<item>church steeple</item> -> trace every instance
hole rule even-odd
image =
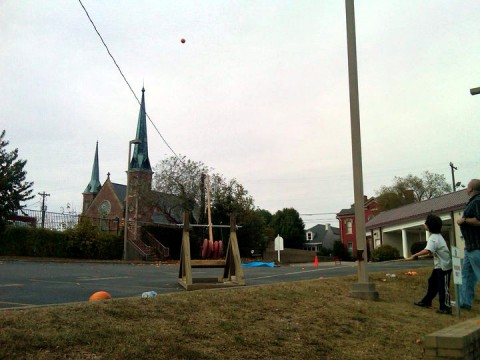
[[[98,142],[97,140],[95,154],[91,177],[89,184],[88,184],[83,193],[84,194],[96,194],[100,191],[101,185],[99,179],[99,171],[98,150]]]
[[[142,86],[142,92],[141,105],[138,118],[137,128],[136,135],[136,139],[142,141],[138,144],[135,144],[134,149],[133,156],[130,163],[129,170],[141,170],[145,171],[152,172],[152,171],[148,155],[148,150],[147,133],[146,120],[145,99],[144,94],[145,90]]]

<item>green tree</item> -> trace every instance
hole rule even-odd
[[[33,198],[32,193],[33,182],[26,182],[26,172],[24,169],[27,161],[18,159],[18,149],[8,152],[5,147],[9,145],[9,141],[5,140],[5,130],[3,130],[0,136],[0,231],[2,231],[6,222],[7,217],[15,213],[15,211],[20,210],[25,207],[24,202]]]
[[[305,227],[304,223],[299,214],[298,211],[292,208],[284,208],[283,210],[279,210],[273,215],[271,223],[271,227],[275,230],[276,234],[280,234],[284,240],[284,247],[289,248],[294,248],[301,249],[303,244],[305,241]]]
[[[348,256],[347,257],[348,252],[346,248],[342,242],[338,240],[336,240],[333,245],[332,254],[334,256],[338,257],[343,260],[347,260]]]
[[[211,177],[212,183],[212,211],[218,213],[227,215],[231,214],[235,214],[241,218],[244,213],[254,210],[254,201],[242,184],[239,183],[236,179],[226,180],[222,175],[215,174]]]
[[[161,161],[154,169],[153,189],[159,192],[173,195],[181,199],[183,209],[192,211],[196,205],[200,203],[202,192],[201,182],[202,174],[209,173],[209,168],[201,161],[198,162],[187,159],[183,156],[178,157],[172,156]]]
[[[442,195],[451,191],[451,187],[447,182],[444,175],[432,173],[425,171],[421,177],[409,174],[405,177],[394,177],[393,185],[389,186],[382,186],[376,193],[376,199],[381,211],[387,210],[399,207],[410,203],[423,201],[435,197]]]
[[[270,224],[273,216],[268,210],[262,209],[257,209],[256,211],[259,215],[263,217],[265,224]]]
[[[217,174],[212,176],[212,222],[216,224],[229,224],[230,215],[235,215],[237,222],[241,227],[238,231],[238,237],[239,245],[242,256],[250,256],[250,250],[256,250],[263,251],[267,246],[269,239],[266,234],[266,223],[262,213],[255,209],[253,198],[249,195],[247,190],[235,179],[227,181],[224,177]]]
[[[206,184],[206,180],[205,176],[212,172],[210,168],[200,161],[193,161],[188,159],[184,156],[180,157],[172,156],[160,162],[155,168],[153,187],[156,191],[176,196],[181,199],[185,209],[191,211],[204,202]],[[211,173],[210,178],[212,218],[213,219],[213,212],[225,214],[223,218],[217,215],[218,220],[226,223],[230,214],[234,213],[240,216],[246,211],[254,209],[254,201],[242,184],[235,179],[228,180],[220,174]]]
[[[272,222],[273,216],[268,210],[262,209],[257,209],[256,212],[258,215],[262,217],[265,224],[264,234],[266,238],[267,243],[266,246],[267,246],[269,242],[273,241],[277,235],[274,228],[272,226]]]
[[[263,252],[266,248],[270,240],[268,235],[267,226],[262,215],[256,210],[248,210],[243,214],[242,227],[238,231],[239,246],[242,256],[251,256],[250,250],[256,250]]]
[[[206,182],[210,180],[210,195],[212,224],[230,225],[230,215],[234,215],[238,225],[242,225],[243,242],[256,248],[263,247],[264,238],[263,231],[263,219],[255,213],[254,201],[244,186],[235,179],[227,180],[223,175],[212,173],[207,177],[211,169],[200,161],[192,161],[182,157],[171,156],[160,162],[156,167],[153,188],[157,191],[180,198],[184,209],[191,211],[195,208],[200,208],[198,221],[203,224],[207,223],[205,212]],[[214,229],[214,237],[219,239],[223,237],[223,232],[218,229]]]
[[[265,228],[266,224],[262,216],[255,211],[254,200],[242,184],[235,179],[227,180],[223,175],[213,173],[209,175],[212,223],[222,225],[230,225],[230,215],[235,215],[237,224],[242,228],[238,231],[239,241],[239,246],[243,248],[263,250],[266,246]],[[189,160],[184,157],[178,158],[174,156],[165,159],[156,166],[153,186],[154,190],[180,198],[184,209],[191,211],[200,208],[198,221],[203,224],[207,224],[205,213],[205,197],[207,176],[212,170],[202,162],[197,162]],[[223,239],[229,232],[215,227],[212,234],[215,239]],[[156,196],[150,196],[154,203]]]

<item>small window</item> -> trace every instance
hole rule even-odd
[[[353,232],[353,224],[352,220],[347,220],[346,223],[346,230],[347,234],[352,234]]]
[[[313,235],[312,232],[307,232],[306,237],[307,237],[307,241],[311,241],[313,239]]]
[[[348,242],[347,245],[347,250],[349,254],[352,254],[353,252],[353,244],[352,242]]]

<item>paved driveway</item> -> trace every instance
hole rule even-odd
[[[152,290],[160,294],[186,291],[177,282],[179,266],[175,265],[81,262],[33,261],[0,259],[0,309],[79,302],[88,301],[89,296],[93,293],[100,290],[108,291],[113,298],[140,297],[143,292]],[[343,263],[339,265],[332,263],[322,263],[317,268],[311,264],[301,264],[271,268],[261,267],[243,267],[247,286],[258,285],[279,282],[304,280],[322,277],[330,277],[343,276],[357,273],[356,263]],[[368,265],[368,272],[384,271],[386,272],[401,269],[411,269],[433,265],[431,261],[374,263]],[[195,277],[204,277],[219,276],[223,274],[223,269],[193,269]]]

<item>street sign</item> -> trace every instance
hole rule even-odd
[[[284,249],[284,247],[283,238],[279,236],[281,235],[277,235],[277,236],[275,239],[274,245],[275,247],[275,251],[277,251],[278,255],[278,262],[280,262],[280,251],[283,251]]]
[[[283,251],[284,249],[284,245],[283,238],[278,235],[277,236],[275,239],[275,251]]]
[[[452,246],[452,269],[454,284],[459,285],[463,284],[462,283],[462,270],[461,259],[459,256],[459,249],[456,247]]]

